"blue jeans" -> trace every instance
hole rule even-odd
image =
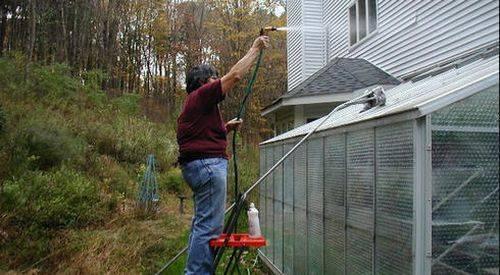
[[[209,245],[210,240],[218,237],[223,232],[224,215],[226,199],[227,177],[227,160],[223,158],[211,158],[205,159],[195,160],[182,165],[182,173],[185,180],[193,191],[194,209],[191,232],[189,239],[188,250],[188,256],[185,274],[213,274],[214,270],[213,265],[214,256],[214,251]]]

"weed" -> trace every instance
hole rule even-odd
[[[24,227],[32,227],[54,229],[61,228],[80,227],[99,222],[104,217],[104,212],[101,207],[99,191],[95,182],[89,180],[81,174],[63,166],[61,168],[53,171],[46,172],[42,171],[30,172],[18,179],[6,181],[1,199],[2,201],[1,206],[2,212],[11,214],[11,223]]]
[[[71,77],[71,70],[67,65],[61,64],[56,64],[49,66],[45,66],[35,65],[33,68],[29,78],[30,80],[30,87],[29,91],[34,92],[37,97],[45,97],[51,100],[62,98],[67,98],[73,96],[76,92],[79,85],[78,81],[75,78]]]
[[[92,70],[82,73],[81,77],[86,91],[101,91],[101,84],[108,79],[108,76],[104,71],[96,69],[97,70]]]
[[[5,113],[4,114],[1,104],[0,106],[0,135],[2,135],[4,131],[6,122]]]
[[[127,115],[137,115],[139,112],[139,104],[141,97],[140,95],[136,94],[124,94],[120,96],[115,98],[111,101],[114,106],[121,112],[122,112]]]
[[[186,195],[190,193],[189,188],[187,184],[184,180],[180,168],[173,168],[164,173],[160,174],[158,178],[159,189],[165,192],[170,192],[181,195]]]
[[[30,159],[34,169],[39,169],[46,170],[59,165],[64,161],[80,156],[83,152],[84,145],[84,141],[76,137],[67,129],[56,123],[53,123],[49,120],[40,120],[36,119],[32,121],[28,121],[24,126],[20,127],[15,135],[15,149],[18,157],[26,158]]]

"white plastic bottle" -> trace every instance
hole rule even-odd
[[[249,209],[247,213],[248,214],[249,232],[249,237],[258,238],[256,237],[261,237],[261,232],[260,228],[259,217],[258,216],[259,212],[255,207],[254,203],[251,203]]]

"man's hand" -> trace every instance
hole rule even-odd
[[[227,122],[225,126],[228,133],[235,130],[238,130],[241,125],[243,122],[243,120],[239,119],[239,120],[235,118],[230,121]]]
[[[252,46],[253,49],[262,50],[268,48],[269,48],[269,37],[267,36],[258,36],[260,37],[256,38]]]

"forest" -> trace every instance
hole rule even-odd
[[[185,97],[185,74],[191,67],[203,63],[213,64],[222,76],[246,53],[262,27],[286,25],[284,2],[277,0],[256,1],[250,0],[50,0],[0,0],[0,272],[40,274],[67,273],[100,274],[104,273],[153,274],[180,249],[186,244],[192,212],[189,201],[183,214],[179,213],[179,196],[191,196],[177,166],[176,120]],[[283,33],[271,35],[271,47],[266,51],[239,136],[241,180],[246,187],[258,176],[258,142],[272,134],[269,124],[260,116],[260,110],[286,91],[286,38]],[[155,155],[160,204],[154,213],[145,213],[137,206],[138,188],[146,170],[146,159],[149,154]],[[224,118],[229,121],[237,113],[247,79],[220,105]],[[255,259],[255,252],[249,252],[242,260],[245,268],[254,273],[265,273]],[[182,273],[182,261],[171,272]]]

